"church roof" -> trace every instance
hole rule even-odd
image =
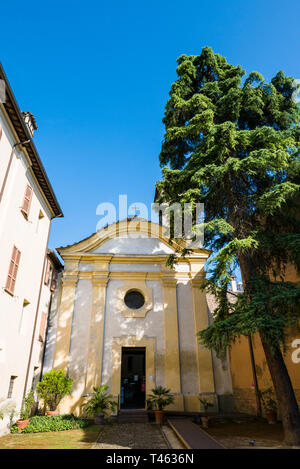
[[[41,189],[52,210],[54,217],[63,217],[63,212],[58,202],[39,155],[25,122],[13,92],[11,88],[1,63],[0,64],[0,79],[4,80],[5,84],[6,99],[3,105],[16,132],[20,142],[28,142],[23,145],[26,150],[31,162],[31,167]]]

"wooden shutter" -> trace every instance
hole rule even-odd
[[[39,333],[39,341],[43,342],[45,338],[46,325],[47,321],[47,315],[44,311],[41,316],[40,328]]]
[[[46,267],[46,269],[44,281],[45,285],[48,285],[49,281],[49,277],[51,264],[48,258],[46,261],[47,262]]]
[[[32,198],[32,194],[33,190],[31,186],[27,184],[25,192],[21,209],[22,213],[24,214],[27,219],[28,217]]]
[[[5,290],[9,293],[13,295],[14,293],[17,274],[20,260],[21,252],[14,245],[10,262],[9,269],[6,282]]]
[[[57,282],[57,272],[54,268],[52,274],[50,289],[52,293],[53,292],[56,290]]]

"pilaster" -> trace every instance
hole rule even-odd
[[[57,326],[56,343],[53,367],[56,369],[62,369],[67,371],[69,359],[70,343],[75,297],[75,293],[78,279],[78,275],[76,275],[75,271],[70,272],[66,271],[62,280],[62,293]]]
[[[94,386],[100,386],[101,382],[103,351],[104,322],[106,294],[106,288],[108,280],[108,272],[96,272],[92,279],[92,300],[91,315],[89,337],[89,346],[87,362],[86,379],[86,392],[91,394]]]

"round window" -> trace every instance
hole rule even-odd
[[[145,301],[144,296],[139,291],[133,290],[128,292],[127,292],[125,296],[124,301],[127,307],[131,309],[138,309],[142,307],[144,305]]]

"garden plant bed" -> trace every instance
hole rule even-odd
[[[260,447],[265,448],[281,447],[284,437],[282,424],[269,425],[266,421],[260,420],[245,422],[247,421],[221,421],[215,420],[210,423],[209,428],[204,430],[227,448],[256,448]],[[252,440],[256,440],[254,446],[250,445]]]
[[[86,428],[71,430],[42,433],[12,434],[6,435],[0,438],[0,449],[90,449],[96,440],[99,433],[99,426],[91,426]]]
[[[67,415],[43,416],[35,416],[31,418],[28,424],[22,431],[22,433],[36,433],[56,431],[63,431],[88,427],[91,423],[89,420],[76,417],[74,415],[70,415],[66,414]],[[15,423],[11,428],[11,433],[18,433],[18,429]]]

